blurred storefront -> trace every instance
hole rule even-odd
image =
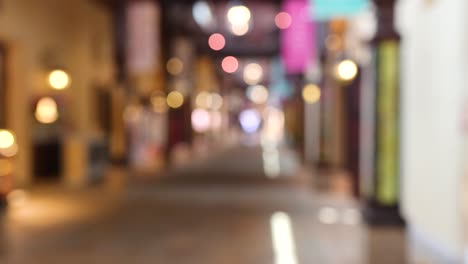
[[[105,151],[107,126],[103,121],[107,119],[111,90],[116,84],[114,80],[113,40],[112,31],[113,23],[110,10],[91,1],[67,1],[49,0],[40,2],[28,1],[3,1],[0,10],[0,37],[6,56],[2,56],[2,71],[6,71],[5,82],[6,94],[1,108],[6,112],[5,126],[16,133],[20,154],[15,161],[14,181],[17,186],[23,186],[41,179],[35,176],[46,176],[78,186],[87,183],[93,170],[100,168],[93,167],[95,152]]]

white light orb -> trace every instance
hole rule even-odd
[[[263,69],[259,64],[255,63],[250,63],[244,67],[243,76],[244,81],[248,84],[251,85],[255,85],[259,83],[262,80],[263,76]]]
[[[261,85],[256,85],[248,88],[247,92],[247,96],[249,99],[250,100],[256,104],[262,104],[266,103],[269,97],[269,93],[267,88],[265,86]]]
[[[232,25],[247,24],[248,24],[251,18],[251,13],[249,9],[245,6],[241,5],[231,7],[228,11],[227,16],[228,20]]]
[[[344,60],[337,65],[336,69],[337,77],[341,80],[346,81],[350,81],[356,78],[356,77],[358,73],[358,67],[356,63],[350,60]]]
[[[214,25],[213,21],[214,23],[213,15],[211,9],[209,5],[206,1],[197,1],[193,6],[192,10],[192,14],[195,21],[198,25],[204,29],[209,29],[213,27]]]
[[[244,132],[249,133],[255,133],[259,128],[261,124],[261,119],[262,119],[260,114],[257,110],[253,109],[248,109],[243,111],[242,111],[239,116],[239,120],[242,128]]]
[[[206,110],[201,108],[198,108],[192,111],[191,118],[192,128],[197,132],[201,133],[205,132],[209,130],[211,126],[211,117],[210,113]]]

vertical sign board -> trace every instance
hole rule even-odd
[[[314,24],[310,20],[308,9],[307,10],[308,4],[307,0],[286,0],[283,5],[283,11],[289,13],[292,18],[292,22],[289,28],[282,30],[281,35],[281,54],[285,69],[287,74],[299,74],[304,73],[311,60],[313,60],[313,52],[315,48],[314,34],[315,34]]]
[[[135,85],[136,90],[141,89],[145,92],[158,88],[157,84],[163,83],[154,81],[154,77],[158,75],[160,60],[160,11],[159,6],[156,1],[146,0],[148,1],[129,1],[126,7],[126,67],[127,73],[137,81]],[[138,169],[149,170],[159,169],[161,165],[167,136],[167,116],[164,114],[156,113],[146,107],[140,106],[134,106],[137,107],[135,118],[129,124],[130,140],[130,160],[132,165]]]
[[[135,1],[128,4],[126,17],[127,23],[126,27],[127,35],[126,55],[127,61],[127,71],[131,74],[142,74],[156,71],[159,64],[160,51],[160,31],[159,27],[160,21],[160,12],[159,7],[155,1]]]

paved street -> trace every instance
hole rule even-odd
[[[350,263],[405,263],[405,246],[403,232],[392,229],[369,230],[363,226],[359,217],[357,204],[349,198],[315,192],[307,184],[270,184],[266,182],[243,182],[234,185],[231,180],[225,184],[221,180],[211,184],[205,183],[215,176],[223,179],[223,175],[211,175],[222,171],[199,165],[199,170],[206,173],[208,179],[183,183],[177,180],[128,185],[121,179],[111,179],[104,184],[80,191],[68,191],[52,186],[41,186],[27,192],[26,196],[18,195],[16,204],[3,216],[0,235],[0,263],[11,264],[108,263],[241,264]],[[188,177],[181,169],[170,177]],[[236,155],[237,159],[242,160],[242,156]]]

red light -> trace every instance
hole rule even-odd
[[[282,29],[286,29],[290,27],[292,23],[292,18],[290,14],[286,12],[281,12],[277,14],[275,18],[275,23],[278,28]]]
[[[226,43],[224,36],[218,33],[214,33],[216,34],[212,34],[209,38],[208,43],[211,49],[218,51],[224,48]]]
[[[222,62],[222,67],[225,72],[229,73],[233,73],[237,70],[239,65],[238,61],[235,57],[231,56],[227,56],[229,57],[225,57]]]

